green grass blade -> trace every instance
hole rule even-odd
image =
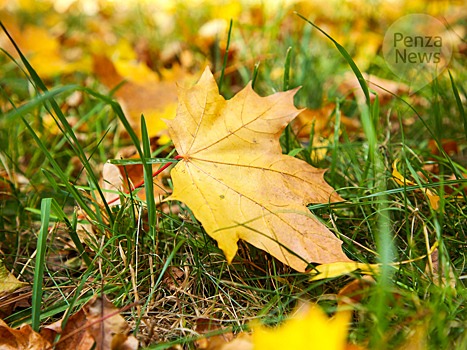
[[[147,159],[144,161],[140,159],[109,159],[107,162],[111,164],[126,166],[130,165],[145,164],[151,165],[154,164],[160,164],[173,163],[178,161],[177,159],[173,158],[150,158],[152,159]]]
[[[454,96],[455,96],[457,106],[463,122],[465,136],[466,136],[467,139],[467,116],[465,112],[464,107],[462,103],[456,83],[453,77],[452,76],[450,71],[448,71]]]
[[[259,70],[260,62],[257,62],[254,67],[253,75],[251,80],[252,82],[252,89],[254,89],[258,74]]]
[[[50,153],[47,148],[34,131],[27,121],[21,116],[22,121],[28,130],[38,146],[45,155],[51,164],[55,171],[57,176],[61,179],[66,188],[76,201],[82,210],[83,209],[90,218],[97,220],[96,214],[94,213],[84,200],[78,190],[69,182],[68,177],[63,171],[52,155]]]
[[[43,93],[38,96],[33,100],[17,108],[14,108],[10,111],[4,115],[5,119],[8,120],[18,118],[19,116],[23,116],[37,108],[50,100],[60,95],[73,92],[81,89],[78,85],[67,85],[65,86],[57,87]]]
[[[42,299],[42,287],[44,275],[45,257],[45,253],[47,245],[47,239],[52,199],[50,198],[44,198],[41,203],[41,225],[37,242],[34,276],[32,298],[32,327],[35,332],[39,331]]]
[[[290,71],[291,59],[291,55],[292,47],[287,48],[286,57],[284,65],[284,69],[283,86],[283,91],[287,91],[290,87]]]
[[[289,47],[286,52],[286,56],[284,64],[284,68],[283,87],[282,86],[283,91],[287,91],[289,89],[290,81],[290,72],[291,56],[291,52],[292,48],[290,47]],[[287,125],[284,131],[284,135],[285,153],[288,154],[292,150],[293,146],[291,141],[292,131],[290,124],[288,125]]]
[[[358,67],[353,60],[350,55],[345,49],[342,45],[341,45],[334,39],[324,31],[312,22],[305,17],[300,14],[296,12],[297,15],[319,31],[332,41],[341,54],[350,66],[358,80],[361,87],[364,93],[366,99],[366,103],[370,106],[370,95],[368,87],[366,82],[363,76]]]
[[[69,139],[69,143],[85,168],[87,172],[87,175],[93,185],[98,192],[106,209],[109,218],[112,223],[113,220],[113,216],[109,206],[107,204],[103,193],[100,188],[98,180],[95,175],[93,167],[90,164],[83,149],[80,145],[77,138],[57,102],[56,102],[51,95],[48,101],[60,123],[56,123],[62,130],[63,134]],[[48,89],[42,80],[26,58],[18,46],[4,26],[0,21],[0,25],[15,48],[16,51],[19,55],[30,76],[39,95],[41,95],[48,92]],[[45,101],[43,105],[47,108]]]
[[[152,166],[146,162],[146,159],[150,159],[151,155],[150,142],[148,134],[145,120],[144,116],[141,116],[141,125],[143,152],[143,158],[142,156],[143,164],[145,186],[146,200],[148,211],[148,219],[150,232],[150,236],[155,242],[156,222],[156,215],[157,217],[154,195],[154,189],[152,173]]]
[[[78,251],[78,252],[83,259],[86,265],[89,267],[92,265],[92,261],[85,249],[76,231],[76,227],[72,225],[68,218],[56,200],[52,199],[52,207],[53,211],[58,218],[66,224],[69,231],[70,236]]]
[[[222,66],[221,73],[218,86],[219,87],[219,91],[222,91],[222,87],[224,80],[225,69],[227,64],[228,55],[230,44],[231,36],[232,32],[232,28],[233,22],[231,18],[229,25],[229,28],[228,33],[226,47],[224,54],[223,64]]]

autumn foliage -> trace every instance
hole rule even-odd
[[[296,270],[304,272],[309,262],[323,263],[349,260],[341,250],[341,242],[319,221],[310,214],[305,205],[311,203],[324,203],[342,200],[323,179],[323,170],[316,169],[305,162],[282,154],[278,139],[284,129],[300,112],[293,106],[293,97],[296,90],[278,93],[267,97],[260,97],[252,89],[250,84],[228,101],[218,94],[216,81],[207,67],[196,86],[187,90],[180,89],[176,119],[168,122],[170,135],[181,159],[171,173],[174,184],[174,192],[168,199],[179,200],[187,204],[201,222],[209,235],[215,239],[230,263],[237,252],[237,240],[242,239],[269,253]]]
[[[465,112],[465,6],[456,1],[269,1],[215,1],[0,0],[0,350],[93,349],[107,350],[158,349],[240,350],[309,349],[338,350],[392,349],[405,350],[466,348],[465,282],[467,118]],[[395,74],[385,62],[383,41],[389,26],[404,15],[422,13],[445,24],[442,35],[452,54],[426,85],[415,92],[412,83]],[[432,33],[432,28],[408,24],[408,28]]]

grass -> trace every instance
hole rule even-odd
[[[30,283],[33,289],[32,306],[18,308],[4,318],[11,327],[30,322],[34,329],[75,312],[94,295],[104,293],[119,307],[138,302],[137,306],[124,313],[144,349],[163,349],[178,345],[191,349],[199,335],[196,331],[197,318],[204,317],[218,321],[226,332],[246,330],[250,321],[257,320],[273,325],[285,320],[300,299],[318,302],[331,314],[336,308],[336,293],[353,279],[360,278],[358,273],[329,280],[310,282],[309,275],[296,272],[259,250],[243,242],[231,265],[187,207],[176,201],[164,209],[153,196],[151,159],[157,157],[160,163],[173,161],[173,150],[169,147],[154,148],[147,134],[145,119],[141,119],[142,139],[133,131],[122,109],[96,79],[91,82],[79,74],[44,80],[24,55],[17,60],[2,54],[0,138],[1,183],[0,250],[3,263],[21,280]],[[415,333],[427,338],[428,349],[464,349],[467,345],[465,248],[466,244],[465,185],[466,120],[463,106],[466,96],[464,58],[453,59],[450,72],[443,74],[413,97],[397,96],[384,103],[368,90],[352,55],[331,36],[326,37],[297,16],[286,17],[277,16],[263,26],[240,28],[231,23],[227,45],[232,53],[240,56],[232,59],[222,53],[220,40],[214,43],[224,96],[230,97],[249,80],[253,78],[255,90],[264,95],[301,85],[296,101],[297,105],[318,108],[330,101],[336,103],[329,141],[323,147],[326,155],[316,159],[316,145],[303,143],[289,126],[281,139],[284,152],[297,152],[296,156],[321,167],[328,167],[327,180],[348,201],[332,205],[324,204],[308,206],[344,241],[343,248],[350,258],[357,261],[384,264],[381,272],[357,304],[349,339],[370,349],[396,349]],[[121,195],[122,205],[111,207],[107,205],[99,171],[106,160],[116,158],[118,149],[133,144],[144,165],[146,204],[135,194]],[[334,78],[344,71],[353,71],[364,90],[366,104],[358,104],[355,97],[340,94]],[[83,103],[70,109],[86,125],[71,124],[63,108],[73,93],[82,93]],[[400,173],[415,184],[398,185],[392,177],[392,165],[397,160]],[[279,28],[284,21],[291,21],[298,30],[280,40]],[[361,122],[361,129],[357,131],[346,129],[342,115]],[[425,188],[440,195],[439,209],[432,208]],[[372,69],[386,79],[392,75],[386,68],[375,63]],[[458,151],[450,152],[443,148],[446,139],[454,140]],[[436,243],[438,255],[421,259]],[[396,268],[388,266],[393,261],[407,261]],[[245,48],[243,53],[236,53],[237,44]],[[200,73],[202,62],[191,69]],[[260,52],[265,58],[252,61]],[[190,47],[199,54],[204,48]],[[130,137],[119,137],[124,130]]]

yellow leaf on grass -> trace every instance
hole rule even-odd
[[[284,263],[299,271],[305,271],[309,262],[326,263],[340,261],[350,261],[342,251],[341,242],[316,218],[309,211],[306,205],[310,203],[328,203],[342,200],[323,178],[324,170],[314,168],[304,161],[282,154],[279,138],[286,125],[301,112],[293,105],[293,97],[297,89],[261,97],[254,92],[250,83],[228,102],[219,94],[217,85],[210,71],[207,67],[198,83],[190,89],[179,88],[179,100],[176,118],[167,122],[172,140],[181,159],[171,172],[174,190],[170,200],[180,200],[189,206],[208,234],[216,240],[230,263],[236,254],[238,240],[242,239],[257,247],[266,251]]]
[[[361,273],[366,274],[372,275],[378,273],[380,266],[379,264],[369,264],[354,262],[337,262],[333,263],[323,264],[318,266],[313,269],[313,273],[317,273],[309,281],[314,281],[323,279],[332,278],[351,273],[357,270],[361,270]]]
[[[254,350],[297,349],[313,349],[342,350],[346,349],[348,327],[352,313],[350,310],[343,311],[339,311],[330,319],[318,305],[304,305],[305,310],[299,310],[295,316],[290,318],[277,328],[271,328],[263,326],[253,327],[252,341]]]
[[[313,269],[312,273],[315,273],[309,281],[315,281],[324,279],[328,278],[332,278],[351,273],[357,270],[360,270],[360,273],[367,275],[373,275],[378,274],[382,266],[381,264],[372,264],[362,263],[352,261],[348,262],[337,262],[324,264],[317,266]],[[421,260],[425,258],[430,254],[433,254],[439,243],[435,242],[436,243],[432,246],[427,255],[423,255],[413,259],[397,262],[390,263],[389,266],[396,268],[401,265],[405,264],[409,264],[413,262]]]

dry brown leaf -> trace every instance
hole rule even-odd
[[[9,316],[13,313],[15,309],[20,308],[24,309],[31,306],[30,302],[32,294],[30,285],[23,287],[16,290],[12,293],[9,293],[0,297],[0,319],[4,319]]]
[[[371,276],[365,275],[358,279],[355,279],[347,284],[342,288],[340,290],[337,295],[339,301],[339,305],[347,304],[352,305],[360,302],[364,297],[368,296],[370,288],[375,284],[375,279]]]
[[[0,350],[44,350],[50,347],[52,345],[39,334],[32,330],[31,325],[24,325],[19,328],[21,329],[13,329],[9,327],[4,321],[0,319]]]
[[[103,189],[114,191],[121,193],[128,193],[133,190],[142,186],[144,181],[144,173],[142,164],[132,164],[123,166],[106,163],[103,167],[102,177],[103,181]],[[163,172],[153,177],[154,198],[157,205],[159,204],[164,196],[168,194],[171,190],[163,183],[163,179],[169,172]],[[106,192],[105,197],[108,203],[115,205],[120,204],[119,195],[118,193]],[[142,201],[146,201],[146,193],[144,189],[139,189],[137,195]],[[152,167],[153,173],[157,171],[161,166],[155,163]],[[131,184],[129,189],[128,182]]]
[[[167,288],[172,291],[175,291],[180,288],[180,287],[186,279],[187,277],[187,272],[176,266],[169,266],[163,277],[162,284]]]
[[[251,338],[251,334],[246,333],[242,332],[236,338],[229,342],[225,343],[220,347],[215,350],[254,350],[253,344]]]
[[[440,265],[438,247],[428,256],[428,261],[426,267],[426,271],[433,277],[433,282],[437,285],[446,287],[447,286],[451,287],[453,291],[455,291],[456,285],[456,277],[454,273],[453,269],[451,265],[443,264],[445,265]],[[448,271],[444,271],[447,267]]]
[[[232,341],[234,337],[232,332],[222,333],[222,334],[205,337],[199,339],[195,341],[195,345],[197,349],[210,350],[219,350],[224,349],[224,345]],[[205,318],[200,318],[196,320],[195,331],[201,335],[216,331],[217,330],[222,330],[221,326],[218,322],[211,319]]]
[[[335,117],[333,114],[336,107],[334,103],[329,103],[318,109],[304,109],[296,118],[292,126],[299,139],[307,143],[310,139],[310,135],[313,135],[312,143],[313,147],[312,158],[316,161],[323,159],[327,152],[327,148],[334,133],[334,125]],[[340,122],[346,129],[349,134],[354,134],[359,132],[361,128],[359,121],[348,117],[344,115],[340,115]]]
[[[207,233],[216,240],[230,263],[238,250],[237,241],[242,239],[257,247],[266,251],[284,263],[299,271],[305,271],[309,262],[323,263],[349,260],[342,251],[341,242],[317,219],[310,213],[306,205],[310,203],[328,203],[342,200],[326,182],[323,177],[325,170],[314,168],[304,161],[282,154],[278,138],[286,125],[301,112],[293,106],[293,97],[297,89],[262,98],[254,92],[250,84],[227,102],[219,93],[217,85],[210,71],[207,67],[198,83],[190,89],[180,89],[178,110],[176,118],[168,122],[170,134],[181,160],[171,171],[174,188],[171,200],[179,200],[187,204],[204,227]]]
[[[84,350],[92,349],[94,342],[93,338],[86,329],[87,321],[84,311],[82,309],[70,316],[63,330],[62,329],[62,321],[60,320],[44,327],[41,331],[41,335],[51,343],[55,341],[55,336],[61,333],[61,337],[55,346],[55,350],[65,350],[69,349]]]
[[[106,201],[112,205],[120,205],[119,192],[123,191],[123,179],[122,175],[118,166],[110,163],[105,163],[102,170],[102,185],[101,187],[104,192],[104,196]],[[113,190],[114,192],[108,192]],[[118,193],[114,193],[115,191]]]
[[[127,323],[110,301],[105,297],[95,297],[88,302],[83,308],[76,313],[70,316],[64,329],[62,329],[62,321],[58,321],[52,324],[45,326],[41,331],[41,337],[51,343],[54,341],[57,334],[61,334],[59,341],[53,345],[56,350],[66,350],[70,349],[79,350],[90,350],[94,348],[104,350],[133,350],[138,348],[138,340],[129,334],[129,327]]]
[[[86,304],[83,308],[88,325],[87,331],[92,336],[96,343],[96,350],[123,350],[138,349],[138,341],[132,336],[127,336],[130,330],[128,324],[111,302],[104,296],[102,297],[95,297]]]

